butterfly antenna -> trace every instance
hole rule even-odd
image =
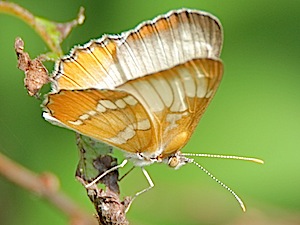
[[[215,181],[219,184],[224,188],[230,192],[235,198],[238,202],[244,213],[246,210],[246,209],[245,205],[241,199],[234,191],[221,181],[219,180],[212,174],[206,169],[198,163],[194,161],[190,161],[193,163],[203,171]]]
[[[184,156],[197,157],[215,158],[228,159],[233,159],[238,160],[249,161],[261,164],[264,164],[264,161],[260,159],[249,157],[245,157],[230,155],[224,155],[208,154],[202,153],[204,154],[198,153],[182,153],[180,154]]]

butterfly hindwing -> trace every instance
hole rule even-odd
[[[62,125],[72,129],[82,134],[102,141],[129,152],[137,152],[141,149],[144,149],[151,146],[153,131],[151,121],[143,106],[130,94],[120,91],[101,90],[90,89],[75,91],[63,90],[58,93],[49,95],[45,110],[48,115],[47,118],[53,118],[61,123]]]
[[[221,80],[223,72],[223,66],[221,61],[209,59],[195,59],[166,70],[130,81],[116,88],[132,94],[142,104],[152,120],[153,128],[158,142],[159,149],[163,149],[163,154],[168,154],[173,153],[181,149],[189,139],[198,123],[206,108],[214,95]]]

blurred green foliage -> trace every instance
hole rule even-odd
[[[266,0],[241,1],[235,0],[218,1],[214,0],[158,0],[142,1],[138,0],[84,1],[74,0],[52,1],[18,0],[16,2],[38,16],[61,22],[68,21],[76,17],[80,5],[86,8],[86,22],[81,26],[77,27],[63,43],[63,48],[66,54],[75,44],[82,44],[105,33],[118,33],[132,28],[143,20],[151,19],[157,15],[181,7],[194,8],[210,12],[220,19],[224,27],[225,39],[222,56],[225,66],[225,74],[219,90],[192,138],[183,151],[190,152],[233,154],[258,157],[265,160],[264,166],[249,163],[214,159],[198,159],[199,162],[238,193],[246,203],[249,212],[243,213],[232,196],[198,169],[192,166],[186,166],[177,171],[170,170],[164,165],[153,165],[148,170],[156,185],[154,189],[139,197],[134,203],[128,215],[129,220],[134,224],[144,225],[157,224],[167,225],[172,224],[200,225],[216,224],[300,224],[300,162],[300,102],[300,62],[300,1]],[[74,175],[78,159],[74,132],[51,125],[42,119],[39,101],[28,96],[23,86],[23,73],[16,68],[16,57],[13,49],[15,37],[21,36],[25,43],[25,50],[29,52],[32,58],[49,50],[42,40],[28,25],[16,18],[5,14],[0,14],[0,71],[1,76],[0,89],[0,151],[35,172],[50,171],[57,175],[61,182],[62,189],[85,209],[93,213],[93,207],[81,185],[75,180]],[[35,224],[68,224],[68,220],[63,214],[43,200],[8,182],[0,176],[0,220],[2,225]],[[121,192],[129,196],[144,188],[148,184],[139,170],[135,170],[121,182]]]

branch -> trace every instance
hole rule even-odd
[[[41,175],[36,174],[20,165],[14,162],[2,154],[0,152],[0,174],[8,180],[25,189],[35,194],[40,197],[45,199],[66,214],[71,220],[71,224],[82,225],[96,225],[97,223],[96,219],[86,213],[82,212],[82,210],[79,206],[63,193],[59,189],[59,183],[57,179],[54,175],[49,173],[45,173]]]

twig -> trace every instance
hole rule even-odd
[[[0,174],[4,177],[10,181],[27,190],[45,199],[66,214],[70,218],[71,224],[82,225],[94,225],[98,224],[96,219],[86,213],[82,212],[83,210],[79,206],[63,193],[59,189],[59,183],[57,179],[53,174],[47,173],[40,175],[38,175],[18,164],[14,162],[2,154],[0,152]]]
[[[85,18],[84,15],[84,8],[80,8],[77,18],[69,22],[63,23],[58,23],[47,20],[40,17],[35,16],[27,10],[16,4],[15,3],[0,1],[0,12],[7,13],[15,16],[21,19],[32,27],[43,39],[50,49],[52,53],[54,53],[61,57],[62,53],[62,50],[60,45],[61,43],[71,31],[73,27],[77,26],[78,24],[82,24]]]

